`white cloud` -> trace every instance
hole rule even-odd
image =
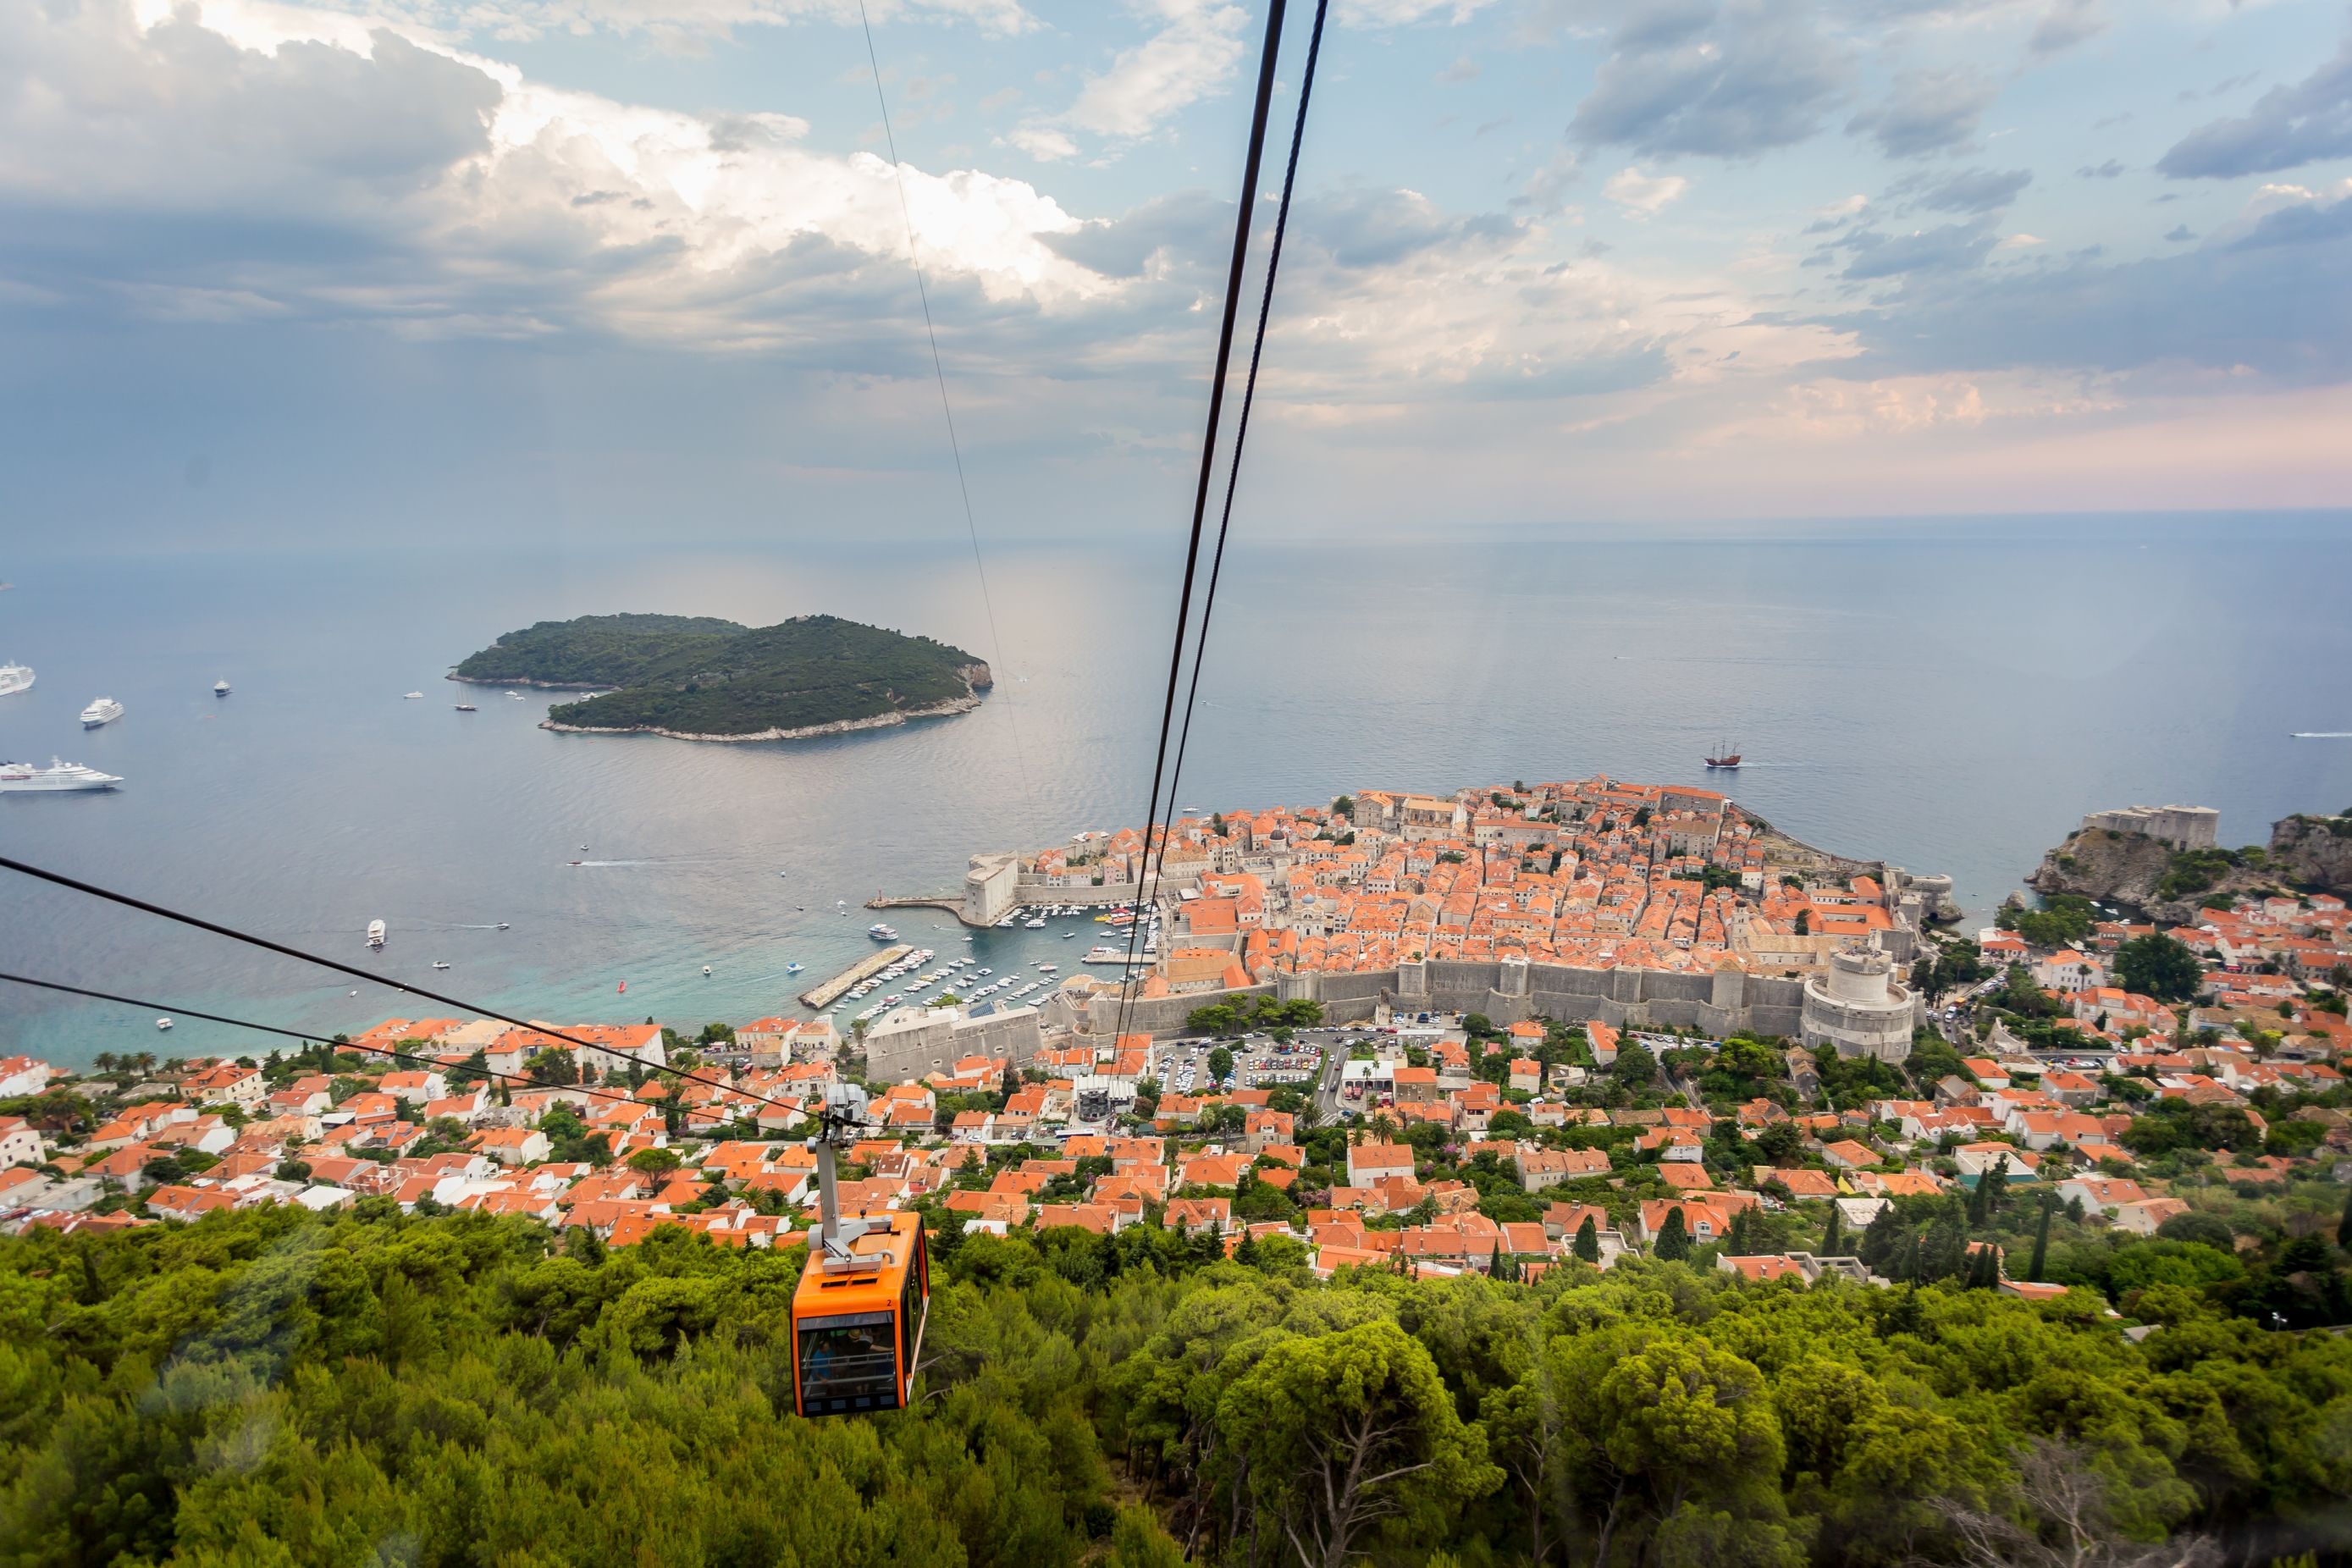
[[[1690,181],[1680,175],[1649,175],[1632,166],[1609,178],[1604,186],[1604,194],[1630,216],[1644,220],[1655,215],[1686,192]]]
[[[1997,250],[2033,247],[2046,243],[2042,237],[2026,232],[2017,232],[2005,237],[1993,247]]]
[[[217,5],[139,20],[127,6],[0,10],[0,205],[45,214],[68,205],[134,220],[200,214],[214,237],[199,258],[134,247],[86,283],[178,319],[263,314],[379,318],[413,335],[537,333],[564,325],[741,346],[840,335],[858,292],[893,302],[908,289],[906,223],[890,165],[867,153],[841,157],[803,148],[806,121],[786,114],[692,115],[552,87],[424,34],[356,33],[349,18],[299,7]],[[940,174],[908,167],[905,196],[927,268],[992,303],[1054,312],[1112,293],[1116,287],[1047,243],[1077,221],[1029,183],[971,170]]]
[[[1076,129],[1108,137],[1131,139],[1149,135],[1171,116],[1221,88],[1233,74],[1246,49],[1242,37],[1250,16],[1243,7],[1218,0],[1153,0],[1152,9],[1164,26],[1145,42],[1119,52],[1107,70],[1088,79],[1063,121]]]
[[[391,0],[373,8],[449,36],[496,40],[527,40],[547,36],[600,31],[686,40],[722,37],[742,28],[817,23],[855,26],[861,21],[857,0]],[[1018,0],[866,0],[866,13],[875,26],[914,19],[970,24],[991,35],[1004,36],[1032,31],[1040,25]],[[208,15],[221,0],[205,0]],[[351,0],[356,7],[366,8],[371,0]]]
[[[1444,11],[1449,22],[1459,26],[1492,4],[1495,0],[1341,0],[1336,10],[1342,24],[1359,27],[1391,26],[1413,24]]]

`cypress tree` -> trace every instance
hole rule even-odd
[[[1821,1257],[1840,1256],[1838,1249],[1843,1242],[1843,1213],[1837,1204],[1832,1201],[1821,1250]]]
[[[2051,1221],[2053,1206],[2050,1194],[2044,1194],[2026,1277],[2029,1281],[2041,1282],[2043,1279]],[[2352,1205],[2347,1205],[2347,1214],[2352,1214]]]
[[[1588,1214],[1576,1232],[1572,1246],[1574,1256],[1582,1261],[1597,1264],[1601,1258],[1595,1218]]]
[[[1997,1158],[1992,1167],[1979,1180],[1978,1194],[1981,1200],[1982,1220],[1987,1223],[1996,1216],[2005,1203],[2010,1158],[2004,1154]]]
[[[1655,1256],[1664,1260],[1686,1259],[1693,1247],[1682,1209],[1676,1206],[1671,1209],[1659,1235],[1655,1247]]]

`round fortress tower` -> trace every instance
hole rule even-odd
[[[1907,1058],[1918,1011],[1918,1002],[1909,988],[1893,979],[1893,961],[1880,947],[1874,933],[1866,944],[1844,946],[1831,955],[1827,971],[1809,976],[1805,982],[1801,1017],[1801,1040],[1808,1047],[1831,1046],[1846,1058],[1871,1056],[1896,1064]]]

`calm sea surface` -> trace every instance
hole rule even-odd
[[[971,849],[1038,845],[1141,816],[1176,578],[1167,555],[1088,542],[991,552],[1003,650],[992,648],[964,548],[911,546],[45,560],[0,565],[0,656],[37,668],[35,689],[0,700],[0,756],[79,761],[128,780],[103,796],[0,796],[0,844],[15,856],[525,1016],[561,1021],[740,1019],[795,1008],[793,994],[866,952],[866,896],[952,889]],[[2339,518],[1853,525],[1660,540],[1235,548],[1229,565],[1180,804],[1213,808],[1322,800],[1344,790],[1591,775],[1711,784],[1700,758],[1727,738],[1751,760],[1728,787],[1745,804],[1813,843],[1953,875],[1970,910],[1987,911],[2087,809],[2146,801],[2218,805],[2230,842],[2258,841],[2288,811],[2352,806],[2352,741],[2293,741],[2291,731],[2352,731],[2352,525]],[[944,637],[996,663],[998,692],[974,715],[817,742],[722,745],[542,732],[545,699],[445,683],[448,665],[530,621],[623,609],[716,615],[756,624],[819,610]],[[348,1028],[435,1009],[65,892],[20,881],[0,889],[0,966],[301,1029]],[[83,1063],[98,1051],[264,1049],[267,1043],[193,1021],[159,1036],[149,1014],[0,988],[0,1048]],[[1083,921],[964,941],[950,918],[909,909],[890,917],[908,938],[997,968],[1075,960],[1102,928]],[[86,735],[75,715],[100,694],[123,701],[127,718]],[[394,933],[381,956],[362,943],[372,917]]]

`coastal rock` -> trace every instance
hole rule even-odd
[[[598,727],[562,723],[551,719],[541,721],[539,728],[555,732],[579,734],[615,734],[646,733],[676,740],[725,742],[763,742],[803,739],[904,724],[911,719],[950,715],[968,711],[980,706],[980,700],[976,696],[920,708],[793,729],[772,729],[756,732],[733,734],[697,733],[648,726]]]
[[[2037,893],[2078,895],[2122,908],[2141,918],[2168,924],[2195,923],[2207,898],[2278,890],[2352,891],[2352,817],[2297,816],[2274,823],[2267,847],[2230,851],[2183,851],[2147,835],[2100,828],[2080,829],[2048,852],[2026,881]],[[2210,872],[2207,884],[2183,896],[2176,871],[2192,871],[2200,861]]]
[[[2313,888],[2352,898],[2352,810],[2332,817],[2299,814],[2273,825],[2269,851],[2276,873],[2296,887]]]
[[[2077,830],[2059,846],[2046,852],[2040,865],[2025,878],[2028,886],[2040,895],[2079,895],[2174,923],[2192,917],[2194,906],[2184,901],[2158,900],[2157,889],[2170,868],[2175,851],[2169,846],[2145,835],[2103,830]]]

